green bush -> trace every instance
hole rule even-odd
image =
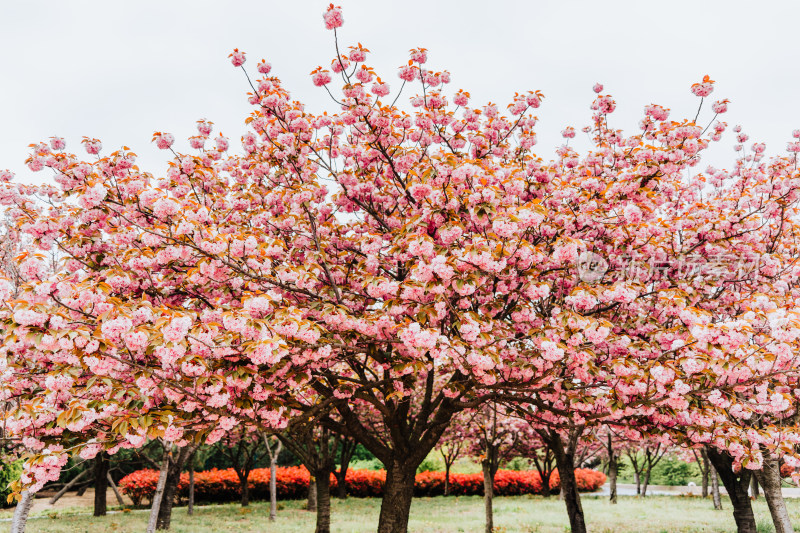
[[[444,470],[444,466],[443,462],[440,458],[436,456],[439,452],[431,452],[422,462],[418,467],[416,473],[440,471]]]
[[[352,459],[349,465],[349,469],[356,470],[380,470],[384,469],[383,463],[376,458],[370,459]]]
[[[11,492],[9,485],[10,483],[18,480],[22,472],[22,459],[8,463],[3,463],[0,467],[0,506],[5,507],[9,507],[10,505],[7,501],[8,497]]]
[[[650,483],[657,485],[683,486],[687,485],[689,481],[696,481],[699,476],[699,471],[694,463],[690,464],[676,458],[664,457],[653,470]]]

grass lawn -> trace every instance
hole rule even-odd
[[[714,511],[711,501],[693,497],[654,496],[643,499],[623,497],[615,507],[602,498],[585,496],[583,500],[589,531],[600,533],[735,532],[730,503],[723,500],[724,511]],[[268,505],[263,502],[255,502],[246,510],[237,505],[221,505],[198,507],[192,517],[187,516],[185,507],[175,508],[171,530],[175,533],[260,532],[289,533],[306,533],[314,529],[314,514],[301,509],[304,501],[281,502],[276,524],[268,523]],[[569,530],[564,504],[555,498],[525,496],[495,498],[495,526],[499,533],[563,533]],[[414,499],[409,530],[422,533],[483,532],[483,506],[481,496],[464,497],[440,497]],[[27,532],[32,533],[99,533],[103,532],[136,533],[144,531],[148,515],[140,510],[109,515],[101,518],[71,514],[72,510],[51,514],[47,517],[29,520]],[[351,499],[344,501],[332,499],[332,531],[340,533],[373,533],[376,528],[380,502],[376,499]],[[773,531],[764,497],[754,503],[760,532]],[[800,526],[800,500],[787,500],[794,525]]]

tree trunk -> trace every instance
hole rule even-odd
[[[547,472],[543,475],[539,474],[542,480],[543,493],[543,497],[550,498],[551,495],[550,482],[552,475],[552,470]]]
[[[317,508],[317,485],[316,480],[313,475],[311,475],[309,485],[308,499],[306,508],[308,512],[309,511],[316,512]]]
[[[646,498],[646,494],[650,479],[651,473],[651,469],[648,467],[645,472],[643,478],[644,478],[642,483],[641,490],[641,496]]]
[[[754,472],[754,476],[761,485],[764,491],[764,495],[768,505],[776,533],[793,533],[793,529],[782,493],[781,488],[781,480],[778,459],[770,458],[765,460],[762,469]]]
[[[382,498],[378,529],[378,533],[407,533],[408,522],[411,503],[413,495],[416,466],[393,461],[391,464],[387,464],[387,475]]]
[[[608,470],[608,474],[610,495],[610,504],[617,504],[617,486],[618,464],[618,460],[616,455],[611,454],[609,458]]]
[[[187,513],[189,516],[193,516],[194,501],[195,493],[195,473],[193,457],[190,462],[189,477],[188,500],[187,509]]]
[[[119,505],[121,506],[125,506],[125,502],[116,485],[112,478],[110,473],[107,473],[107,478],[109,486],[111,487]]]
[[[170,464],[170,466],[158,515],[157,530],[166,530],[170,529],[172,511],[178,486],[180,479],[180,468]]]
[[[750,486],[750,493],[753,500],[758,500],[759,494],[759,482],[755,474],[751,475]]]
[[[561,437],[556,434],[552,436],[549,444],[555,456],[561,484],[561,492],[565,501],[569,518],[572,533],[587,533],[584,513],[582,507],[575,474],[575,461],[574,450],[570,449],[565,449]]]
[[[276,466],[277,454],[271,458],[270,465],[270,480],[269,484],[270,500],[270,509],[269,520],[274,522],[276,520],[277,508],[276,474],[277,464]]]
[[[716,469],[712,467],[709,471],[709,473],[711,480],[711,488],[713,504],[715,510],[722,510],[721,496],[719,489],[719,477]]]
[[[56,503],[60,498],[82,479],[88,472],[88,469],[79,473],[76,477],[71,480],[56,494],[49,500],[49,504],[52,505]]]
[[[488,458],[482,461],[483,480],[484,492],[485,522],[485,533],[493,533],[493,480],[491,464]]]
[[[21,494],[21,498],[15,509],[12,521],[11,529],[11,533],[25,533],[28,516],[34,500],[33,495],[24,489]]]
[[[641,488],[640,475],[638,470],[634,467],[634,479],[636,486],[636,494],[639,495],[641,494]]]
[[[107,513],[107,494],[108,482],[109,460],[108,456],[105,452],[101,452],[96,455],[94,462],[94,485],[95,489],[94,498],[94,509],[93,516],[105,516]]]
[[[159,516],[161,503],[163,499],[169,468],[169,453],[165,450],[162,460],[162,464],[156,489],[153,498],[150,515],[147,528],[145,533],[155,533],[157,526],[157,521]]]
[[[704,448],[701,453],[702,459],[701,471],[702,473],[702,490],[701,494],[703,498],[708,497],[709,481],[709,470],[710,466],[707,455]]]
[[[717,471],[728,493],[733,509],[733,514],[737,527],[738,533],[757,533],[756,523],[748,493],[748,488],[751,472],[743,467],[739,473],[733,472],[733,460],[730,455],[709,447],[708,452],[709,459]]]
[[[317,498],[316,505],[317,510],[315,533],[330,533],[330,472],[324,471],[315,473]]]
[[[341,499],[347,499],[347,493],[346,470],[343,472],[340,470],[334,472],[337,482],[337,497]]]
[[[238,475],[240,483],[240,490],[241,496],[240,500],[242,508],[249,506],[249,482],[248,478],[249,476],[249,472],[245,472]]]
[[[450,471],[451,465],[449,462],[445,462],[445,477],[444,492],[444,496],[448,496],[450,491]]]
[[[83,495],[88,489],[91,485],[91,482],[87,482],[80,487],[75,496],[82,497]]]

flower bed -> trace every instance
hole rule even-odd
[[[226,502],[239,500],[240,494],[239,480],[233,469],[221,470],[214,469],[195,473],[195,497],[197,501],[214,502]],[[541,494],[542,482],[538,472],[499,470],[495,478],[494,489],[496,495]],[[303,467],[281,467],[277,469],[276,482],[278,499],[299,499],[306,498],[310,479],[308,471]],[[159,473],[155,470],[139,470],[124,477],[119,484],[120,490],[131,498],[136,505],[151,499],[155,491]],[[385,471],[351,470],[347,474],[348,493],[355,497],[377,497],[381,496],[386,477]],[[481,473],[471,474],[450,474],[450,493],[454,495],[483,495],[483,477]],[[435,496],[444,494],[445,472],[424,472],[416,476],[415,496]],[[269,469],[254,469],[249,476],[251,500],[269,499]],[[577,483],[580,491],[594,491],[601,487],[607,478],[601,472],[585,469],[576,469]],[[188,493],[188,474],[183,473],[179,485],[179,494],[184,498]],[[551,491],[557,491],[559,484],[558,472],[553,472],[550,481]],[[336,480],[332,475],[331,480],[332,491],[336,488]]]

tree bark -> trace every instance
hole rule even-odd
[[[417,465],[401,463],[393,460],[387,467],[387,474],[381,506],[378,529],[378,533],[407,533],[408,522],[411,503],[413,496],[415,474]]]
[[[764,491],[764,495],[768,505],[776,533],[793,533],[794,529],[791,523],[787,508],[781,490],[781,480],[778,460],[774,458],[764,459],[762,470],[754,471],[754,476],[761,485]]]
[[[715,510],[722,510],[721,496],[719,489],[719,477],[716,469],[712,467],[709,471],[709,473],[711,480],[711,489],[713,504]]]
[[[162,464],[156,489],[153,498],[150,515],[147,528],[145,533],[155,533],[157,527],[157,523],[160,511],[161,502],[162,502],[166,484],[169,468],[169,452],[165,449],[162,460]]]
[[[572,442],[565,448],[561,436],[554,432],[548,434],[550,447],[554,454],[559,474],[562,494],[566,505],[572,533],[586,533],[585,515],[583,511],[575,475],[575,449],[578,437],[573,437]]]
[[[702,477],[702,491],[701,493],[703,498],[708,497],[709,491],[709,472],[710,466],[708,458],[704,448],[701,453],[702,461],[701,467]]]
[[[322,471],[316,473],[316,494],[317,492],[316,504],[317,512],[315,533],[330,533],[330,472]]]
[[[494,526],[493,525],[493,480],[491,463],[489,459],[484,459],[482,463],[484,494],[485,520],[485,533],[493,533]]]
[[[170,529],[172,511],[177,490],[180,478],[180,468],[176,468],[172,465],[170,465],[166,481],[160,508],[158,513],[157,530],[166,530]]]
[[[608,472],[610,496],[609,500],[611,504],[617,504],[617,485],[618,465],[618,461],[617,456],[612,453],[609,457]]]
[[[308,511],[316,512],[317,508],[317,483],[315,477],[311,474],[309,485],[308,499],[306,509]]]
[[[246,471],[241,473],[237,473],[240,483],[240,491],[241,495],[240,502],[242,507],[246,507],[249,506],[249,473],[250,472]]]
[[[755,474],[751,476],[750,485],[750,490],[751,496],[753,500],[758,500],[759,494],[759,482]]]
[[[105,452],[101,452],[96,455],[94,462],[94,486],[95,490],[94,497],[94,505],[93,516],[105,516],[107,513],[107,492],[108,484],[109,462],[108,456]]]
[[[648,467],[643,476],[644,477],[641,488],[641,496],[646,498],[646,494],[650,479],[651,473],[651,469],[649,468]]]
[[[25,533],[26,526],[28,517],[34,500],[33,495],[24,489],[21,494],[21,498],[16,507],[12,518],[11,533]]]
[[[195,473],[193,457],[190,462],[189,477],[188,500],[187,509],[187,513],[189,516],[193,516],[194,503],[195,495]]]
[[[738,473],[733,470],[733,458],[728,454],[709,447],[708,456],[710,461],[718,473],[728,493],[733,509],[733,514],[737,527],[738,533],[757,533],[756,524],[748,492],[751,472],[743,467]]]
[[[182,448],[177,451],[177,455],[173,456],[173,454],[168,452],[165,457],[168,467],[167,472],[167,476],[161,503],[158,513],[157,529],[169,530],[171,523],[171,517],[175,499],[180,481],[181,472],[189,456],[196,451],[196,446]],[[169,446],[165,449],[169,450]]]
[[[641,495],[641,485],[639,471],[634,468],[634,479],[636,486],[636,493],[637,495]]]
[[[548,498],[552,497],[551,496],[550,482],[552,475],[552,470],[548,472],[547,471],[544,475],[540,475],[542,480],[543,490],[543,497]]]
[[[339,446],[339,468],[333,471],[337,481],[337,496],[341,499],[346,499],[348,495],[347,474],[350,463],[358,443],[354,439],[342,437]]]
[[[444,492],[444,496],[448,496],[450,491],[450,473],[451,465],[449,462],[445,462],[445,477]]]
[[[341,499],[346,499],[348,495],[347,493],[347,489],[346,474],[347,470],[343,471],[336,471],[333,473],[337,481],[337,497]]]
[[[89,471],[88,469],[79,473],[76,477],[71,480],[56,494],[49,500],[49,504],[52,505],[56,503],[59,499],[83,478]]]
[[[269,484],[270,500],[270,507],[269,520],[273,522],[276,520],[277,512],[277,500],[276,481],[277,467],[276,463],[277,459],[277,453],[270,459],[270,480]]]
[[[107,478],[109,486],[111,487],[119,505],[121,506],[125,506],[125,502],[116,485],[112,478],[110,473],[107,473]]]
[[[283,445],[282,441],[275,437],[275,447],[273,448],[270,443],[270,437],[266,434],[262,434],[268,455],[270,459],[270,479],[269,483],[270,507],[269,519],[272,523],[276,520],[277,512],[277,487],[276,483],[277,467],[277,460]]]

